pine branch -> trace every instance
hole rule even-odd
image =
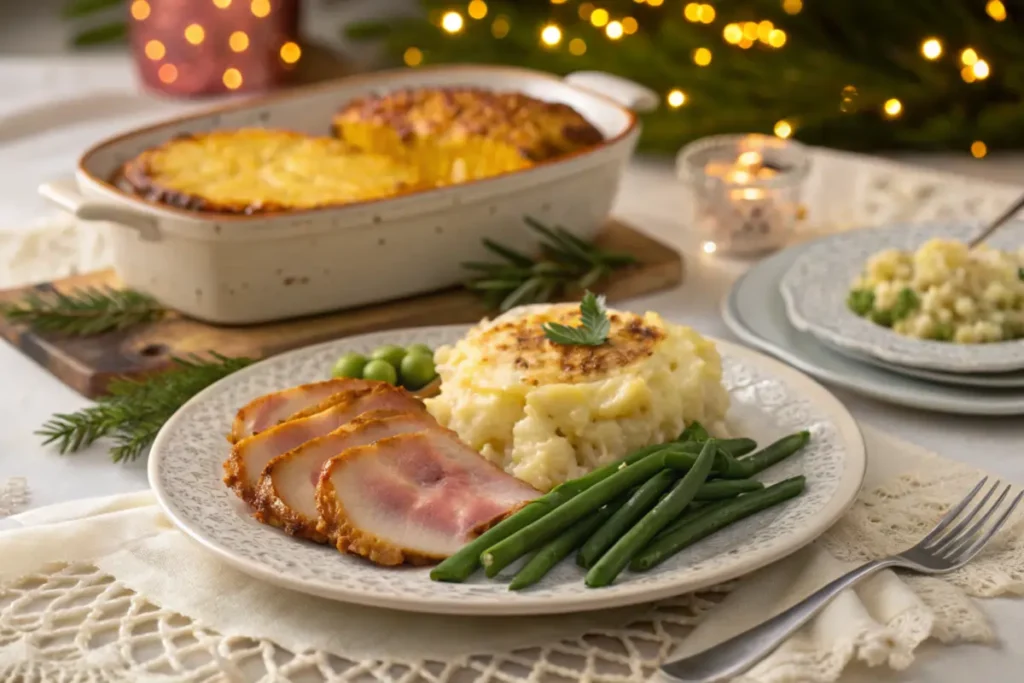
[[[0,313],[12,322],[26,324],[40,332],[80,337],[96,335],[158,320],[166,314],[166,310],[154,299],[148,295],[132,290],[117,290],[106,287],[91,287],[77,289],[64,293],[55,291],[44,293],[34,292],[27,295],[20,302],[0,305]]]
[[[113,442],[110,453],[114,462],[130,461],[139,457],[152,442],[163,425],[181,406],[196,394],[215,382],[252,363],[249,358],[230,358],[210,351],[210,360],[193,355],[186,358],[172,356],[173,368],[144,380],[118,379],[111,382],[108,395],[99,399],[97,404],[74,413],[56,414],[36,432],[46,444],[55,443],[60,453],[70,453],[86,447],[102,438],[110,438]]]

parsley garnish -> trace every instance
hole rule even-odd
[[[606,342],[610,329],[610,324],[605,307],[605,297],[595,295],[587,290],[580,305],[581,319],[581,325],[577,327],[571,327],[563,324],[547,322],[542,325],[546,337],[552,342],[564,345],[575,345],[600,346]]]

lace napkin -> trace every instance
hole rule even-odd
[[[658,603],[583,614],[532,618],[468,618],[407,614],[333,602],[276,588],[227,567],[172,528],[148,492],[62,504],[13,517],[24,526],[0,535],[0,674],[5,679],[107,681],[387,681],[443,683],[454,681],[570,680],[623,683],[645,681],[666,658],[702,649],[773,614],[862,560],[890,553],[914,542],[979,479],[980,472],[865,428],[870,465],[863,490],[850,512],[817,543],[782,561],[728,585]],[[1020,515],[980,558],[964,569],[939,579],[883,573],[839,598],[799,634],[742,679],[742,683],[833,682],[853,660],[900,669],[909,665],[923,640],[993,642],[995,635],[971,598],[1024,592],[1024,515]]]

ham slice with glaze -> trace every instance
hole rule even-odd
[[[251,505],[255,503],[256,490],[262,471],[273,458],[294,449],[306,442],[334,431],[365,412],[373,410],[391,410],[425,412],[423,404],[404,390],[382,382],[375,382],[372,389],[354,389],[344,393],[331,407],[307,417],[287,421],[259,432],[235,444],[230,455],[224,464],[225,474],[224,481],[244,500]]]
[[[356,389],[370,389],[379,383],[361,379],[339,378],[326,381],[302,385],[285,390],[264,395],[252,401],[238,411],[228,438],[230,442],[235,443],[287,420],[314,406],[320,406],[333,395]]]
[[[319,528],[341,551],[361,555],[380,565],[424,564],[448,557],[481,532],[540,494],[531,487],[495,466],[457,438],[454,432],[440,428],[382,439],[371,445],[352,448],[330,459],[323,468],[317,488],[317,507],[321,517]]]
[[[365,445],[400,434],[440,428],[434,419],[424,411],[373,410],[362,414],[350,422],[326,435],[307,442],[292,450],[273,458],[263,471],[259,481],[254,505],[256,519],[284,529],[287,533],[325,543],[328,539],[316,529],[320,518],[316,505],[316,488],[323,465],[332,457],[350,448]]]

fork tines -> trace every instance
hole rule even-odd
[[[935,527],[916,547],[932,555],[957,565],[964,564],[974,557],[982,548],[1004,525],[1024,496],[1024,491],[1017,493],[1008,506],[1002,505],[1013,488],[1008,484],[1004,485],[998,480],[990,486],[976,504],[971,504],[987,483],[989,477],[985,477],[955,506],[941,519]],[[992,524],[988,523],[999,510],[1002,511]],[[994,503],[988,503],[999,490]]]

